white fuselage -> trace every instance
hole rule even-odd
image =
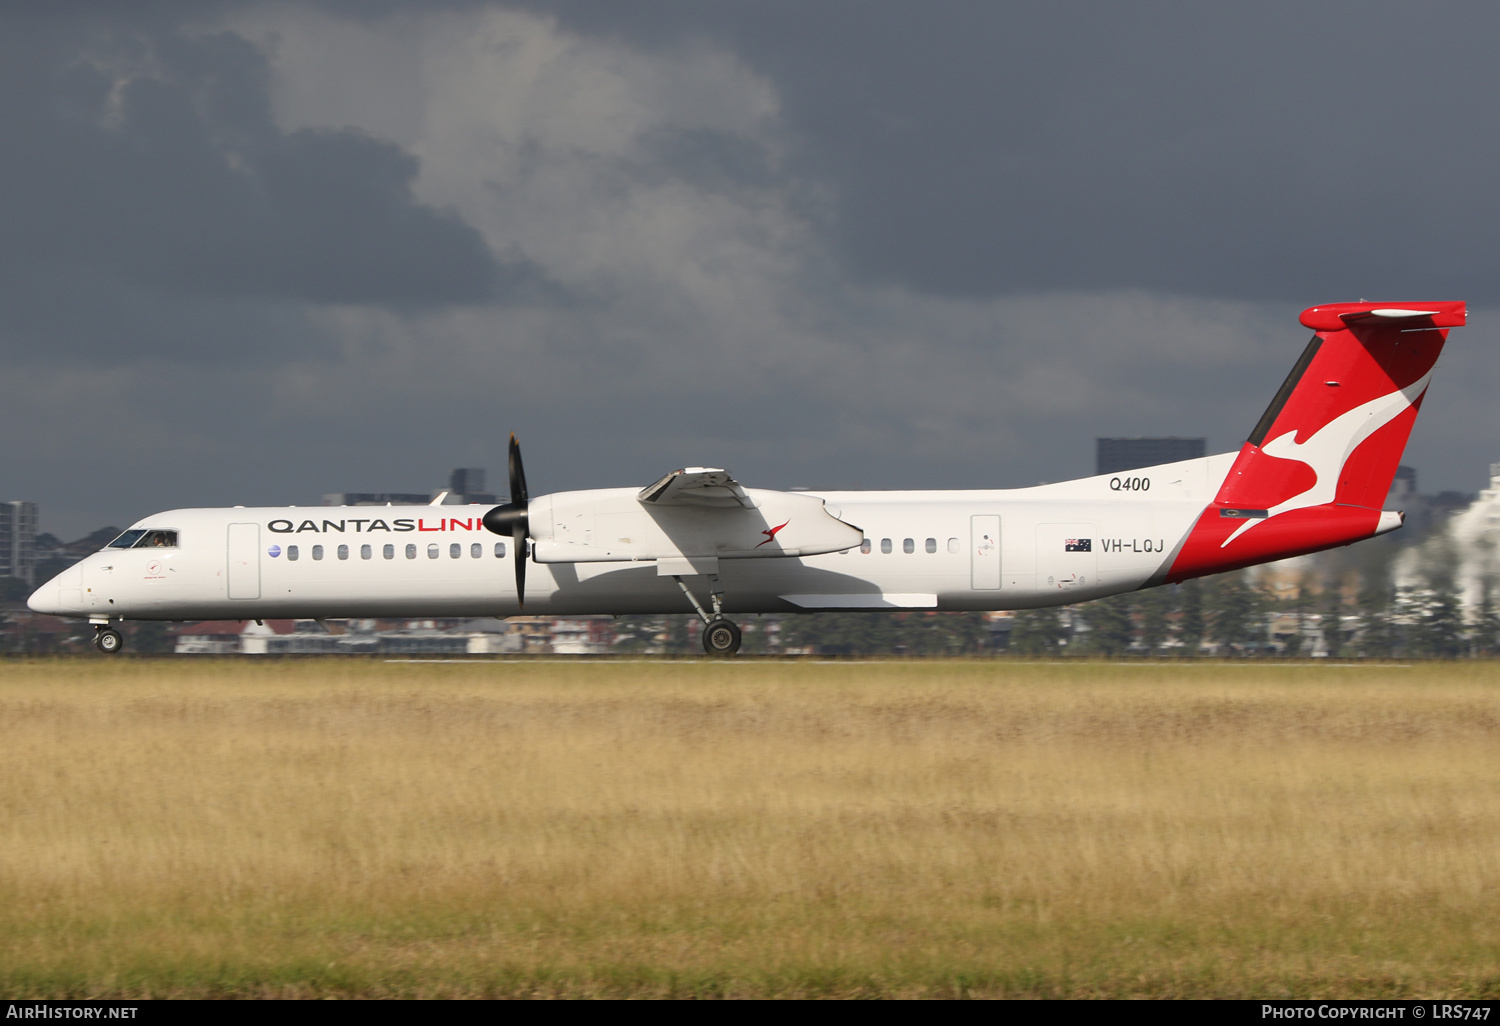
[[[146,517],[133,527],[177,531],[176,548],[103,549],[41,587],[31,600],[33,608],[58,615],[115,619],[232,619],[692,612],[673,574],[678,574],[706,604],[711,580],[696,569],[656,558],[532,563],[527,568],[524,609],[518,599],[509,540],[484,530],[480,520],[488,506],[179,509]],[[832,517],[863,532],[865,544],[817,555],[717,559],[715,568],[725,614],[878,609],[990,610],[1058,605],[1124,592],[1160,581],[1171,556],[1219,487],[1235,456],[1226,454],[1123,473],[1013,490],[798,493],[822,499]],[[633,488],[554,494],[557,508],[616,507],[635,500]]]

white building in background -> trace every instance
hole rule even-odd
[[[182,625],[171,630],[176,636],[174,652],[178,654],[219,655],[267,652],[267,639],[272,636],[293,634],[296,622],[289,620],[270,620],[263,623],[252,621],[207,621]]]
[[[36,540],[38,520],[38,507],[36,503],[24,501],[0,502],[0,577],[11,577],[23,579],[28,586],[35,586],[36,552]]]
[[[409,621],[402,625],[382,627],[373,620],[335,621],[335,633],[330,633],[312,621],[279,620],[253,621],[212,621],[184,624],[171,630],[176,636],[174,651],[179,654],[237,655],[342,654],[390,655],[471,655],[516,653],[524,650],[525,640],[523,633],[500,620],[483,619],[441,624],[432,620]]]
[[[1477,609],[1482,604],[1485,582],[1490,582],[1493,601],[1500,605],[1500,462],[1490,465],[1490,483],[1468,507],[1456,513],[1440,526],[1421,544],[1405,551],[1396,560],[1393,567],[1394,583],[1399,590],[1425,589],[1431,576],[1451,574],[1465,612]]]
[[[450,473],[448,487],[424,493],[359,493],[353,492],[327,493],[323,494],[322,505],[329,506],[412,505],[423,505],[441,498],[442,505],[485,504],[492,505],[500,501],[496,495],[485,491],[485,468],[454,468]]]
[[[591,655],[606,654],[611,650],[614,639],[612,617],[595,615],[558,618],[551,623],[551,654],[568,655]]]

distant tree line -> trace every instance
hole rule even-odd
[[[1466,615],[1450,567],[1428,567],[1420,584],[1399,589],[1393,586],[1386,566],[1321,575],[1309,571],[1287,587],[1285,574],[1266,583],[1269,575],[1240,571],[1061,608],[1016,612],[1008,650],[1017,654],[1102,657],[1161,656],[1436,658],[1484,657],[1500,654],[1500,610],[1494,582],[1485,581],[1479,605]]]
[[[1073,605],[1014,612],[1008,633],[981,613],[891,612],[776,615],[737,618],[744,632],[743,652],[755,654],[946,656],[1008,653],[1021,656],[1094,657],[1430,657],[1451,658],[1500,654],[1500,590],[1486,586],[1480,606],[1465,617],[1450,564],[1431,567],[1419,586],[1397,589],[1392,585],[1389,560],[1374,559],[1361,566],[1334,562],[1296,573],[1285,569],[1240,571]],[[618,651],[692,654],[700,651],[697,622],[691,615],[625,617],[617,621]]]
[[[748,654],[797,653],[854,656],[881,655],[935,656],[972,654],[1002,649],[989,619],[982,613],[899,612],[823,613],[735,617],[743,632],[742,651]],[[701,652],[697,620],[690,615],[621,617],[616,623],[616,651],[685,654]]]

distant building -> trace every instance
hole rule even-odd
[[[499,501],[494,494],[485,491],[485,480],[486,472],[484,468],[456,468],[451,471],[449,481],[449,494],[444,504],[494,504]]]
[[[524,636],[502,621],[493,619],[396,621],[354,620],[335,624],[339,633],[330,633],[312,621],[267,620],[260,624],[253,621],[212,621],[181,624],[168,631],[176,638],[174,651],[179,654],[304,655],[308,654],[385,655],[461,655],[513,653],[523,651]]]
[[[485,468],[456,468],[450,473],[449,487],[424,493],[324,493],[322,503],[326,506],[415,505],[426,505],[443,494],[443,505],[494,504],[499,501],[495,495],[484,492]]]
[[[1418,494],[1417,483],[1417,473],[1414,467],[1406,465],[1399,465],[1396,470],[1388,495],[1385,508],[1399,508],[1391,504],[1410,500]]]
[[[485,479],[486,473],[484,468],[455,468],[450,472],[449,491],[454,494],[479,494],[485,491]]]
[[[23,501],[0,502],[0,577],[11,577],[23,579],[29,586],[35,586],[36,556],[36,541],[38,517],[38,507],[36,503]]]
[[[323,497],[323,505],[328,506],[412,505],[424,505],[430,502],[433,496],[428,493],[326,493]]]
[[[1134,438],[1096,438],[1096,475],[1113,474],[1145,467],[1204,457],[1206,453],[1206,438],[1138,437]]]
[[[551,625],[551,654],[577,655],[608,654],[615,641],[612,616],[586,615],[555,619]]]
[[[1433,495],[1420,494],[1417,489],[1417,475],[1414,468],[1404,465],[1398,467],[1383,505],[1384,509],[1401,511],[1406,514],[1403,535],[1404,540],[1414,541],[1469,508],[1480,497],[1473,493],[1454,491],[1443,491]],[[1500,464],[1493,464],[1491,468],[1492,480],[1496,474]]]
[[[1422,497],[1430,522],[1431,535],[1424,544],[1408,546],[1394,562],[1393,577],[1398,589],[1418,589],[1430,586],[1433,580],[1446,578],[1455,585],[1466,610],[1479,611],[1488,590],[1492,601],[1495,582],[1500,579],[1500,463],[1490,464],[1490,486],[1477,495],[1452,491]]]
[[[295,632],[295,620],[267,620],[262,622],[250,621],[216,621],[194,622],[168,628],[170,634],[175,636],[174,652],[178,654],[199,654],[220,655],[267,651],[265,639],[273,636],[290,635]]]
[[[1474,499],[1474,495],[1446,492],[1434,497],[1418,493],[1418,482],[1415,468],[1401,464],[1397,469],[1383,505],[1384,509],[1401,511],[1406,514],[1401,541],[1408,542],[1418,540]]]

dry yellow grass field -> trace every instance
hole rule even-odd
[[[0,992],[10,996],[1496,996],[1500,991],[1500,665],[1477,663],[1392,667],[956,662],[814,664],[788,661],[572,662],[169,661],[81,659],[0,663]]]

